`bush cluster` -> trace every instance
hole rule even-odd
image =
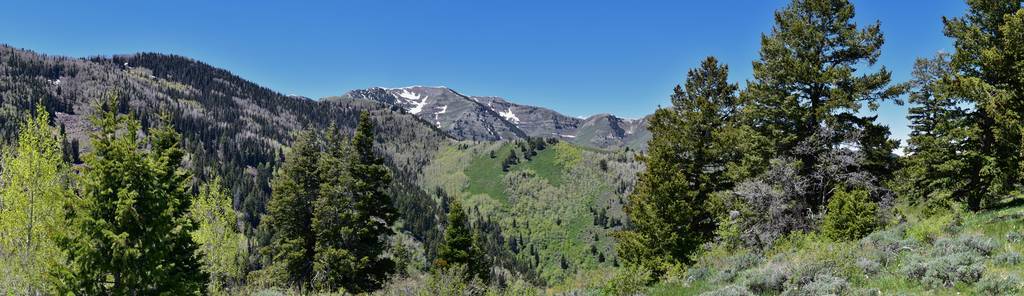
[[[951,287],[957,283],[965,283],[969,284],[977,282],[981,279],[985,270],[984,259],[991,254],[997,245],[990,239],[972,235],[963,235],[955,238],[941,238],[934,243],[930,253],[923,255],[918,254],[910,258],[901,271],[910,278],[918,281],[925,286],[930,288]]]

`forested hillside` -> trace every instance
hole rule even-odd
[[[735,68],[709,55],[665,93],[672,103],[644,119],[626,120],[606,113],[581,119],[495,97],[466,96],[446,87],[369,88],[319,100],[283,95],[208,64],[180,56],[151,53],[83,58],[49,56],[7,46],[0,47],[0,291],[7,295],[905,295],[1013,295],[1024,293],[1024,197],[1021,192],[1024,140],[1024,0],[968,0],[966,13],[941,20],[955,50],[918,59],[909,81],[899,81],[879,60],[885,44],[884,23],[855,21],[856,5],[849,0],[792,0],[775,12],[747,82],[729,78]],[[876,115],[883,104],[908,104],[911,133],[903,146]]]
[[[190,153],[189,163],[199,178],[206,181],[210,175],[219,175],[235,197],[234,205],[245,215],[247,233],[255,230],[270,194],[269,179],[296,131],[303,128],[323,129],[333,123],[346,133],[352,133],[360,110],[369,110],[379,122],[381,149],[387,154],[389,163],[399,174],[397,182],[415,183],[413,178],[447,136],[414,118],[376,103],[355,100],[327,102],[285,96],[198,61],[178,56],[148,54],[80,59],[47,56],[9,47],[2,47],[3,84],[2,89],[5,142],[13,140],[22,112],[41,102],[55,116],[55,123],[67,137],[70,158],[80,162],[79,155],[90,150],[87,134],[92,128],[87,120],[97,105],[103,103],[108,95],[117,93],[119,112],[134,114],[142,123],[144,130],[163,113],[168,113],[172,124],[184,137],[182,147]],[[407,190],[403,195],[415,196],[425,204],[427,195],[411,186],[396,186],[395,190]],[[428,227],[423,225],[417,232],[425,232]],[[409,204],[408,208],[426,206]]]
[[[439,154],[422,172],[421,186],[428,190],[433,189],[460,198],[481,226],[486,229],[483,244],[494,257],[509,261],[497,264],[523,273],[535,281],[543,283],[560,283],[580,272],[615,266],[618,262],[611,233],[622,229],[625,217],[622,211],[624,194],[631,190],[635,174],[640,168],[632,152],[609,152],[585,148],[553,139],[548,140],[532,138],[521,141],[455,145],[442,150]]]
[[[377,131],[374,149],[383,155],[394,179],[386,189],[401,218],[396,225],[401,233],[393,243],[402,245],[412,261],[401,264],[415,270],[428,269],[437,255],[451,198],[465,199],[469,217],[499,280],[523,279],[535,284],[561,280],[581,270],[617,264],[609,233],[623,225],[622,196],[631,188],[637,166],[631,152],[597,150],[561,142],[557,136],[531,139],[520,133],[510,141],[457,141],[451,134],[395,105],[362,98],[333,98],[318,101],[300,97],[285,96],[237,77],[229,72],[184,57],[151,53],[80,59],[48,56],[10,47],[3,47],[3,78],[4,142],[16,145],[22,119],[40,106],[59,135],[62,159],[73,169],[86,168],[85,156],[95,152],[90,135],[98,130],[93,118],[109,109],[138,120],[140,133],[148,134],[150,129],[165,123],[181,135],[180,146],[185,153],[182,164],[193,177],[188,190],[201,196],[228,197],[231,210],[238,212],[236,227],[244,241],[240,247],[245,258],[233,285],[265,268],[270,256],[261,250],[273,241],[273,235],[262,220],[268,216],[274,176],[301,130],[321,132],[336,126],[341,134],[352,134],[360,111],[369,111]],[[553,211],[566,216],[566,225],[559,221],[534,221],[537,229],[519,233],[519,220],[529,226],[536,212],[522,210],[513,220],[498,219],[514,211],[513,206]],[[572,189],[549,183],[545,178],[567,174],[584,178]],[[542,199],[569,197],[583,185],[592,186],[585,197],[563,200],[555,207]],[[473,175],[473,192],[462,189],[470,184],[448,179],[450,170]],[[505,190],[522,202],[489,209],[487,202],[508,201]],[[449,161],[453,159],[479,159],[472,169]],[[489,195],[477,195],[481,183],[487,183]],[[501,158],[480,154],[486,146],[490,153],[501,153]],[[568,235],[576,237],[569,241],[556,241]],[[592,157],[582,166],[583,153]],[[579,229],[592,229],[585,233],[574,233]],[[528,191],[545,188],[541,194]],[[570,249],[574,252],[563,255],[559,252]],[[446,173],[426,173],[442,169]],[[532,175],[539,170],[543,177]]]

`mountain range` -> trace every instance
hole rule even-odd
[[[606,149],[628,147],[642,150],[651,134],[646,130],[647,118],[637,119],[623,119],[610,114],[599,114],[584,118],[571,117],[546,108],[514,103],[505,98],[493,96],[467,96],[447,87],[410,86],[399,88],[386,88],[376,87],[350,91],[338,97],[328,97],[323,100],[332,101],[351,99],[364,99],[395,106],[432,124],[457,139],[464,140],[492,141],[532,137],[557,138],[585,146]]]

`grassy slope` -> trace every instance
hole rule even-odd
[[[834,242],[815,234],[795,235],[762,256],[743,250],[729,250],[719,247],[707,253],[679,279],[656,285],[649,290],[649,295],[693,295],[707,292],[711,295],[723,294],[728,289],[743,289],[760,294],[778,294],[784,291],[818,295],[830,286],[846,286],[841,294],[886,295],[986,295],[1007,295],[1024,292],[1024,283],[1019,278],[1024,275],[1024,261],[1020,258],[1024,249],[1024,198],[1006,202],[1002,208],[978,213],[950,214],[921,219],[908,215],[906,222],[878,231],[859,241],[849,242]],[[840,279],[831,281],[815,279],[821,275],[830,275]]]
[[[463,199],[472,207],[478,207],[481,213],[500,223],[507,238],[522,238],[526,244],[516,256],[522,261],[536,262],[535,270],[548,282],[559,282],[577,272],[612,265],[615,256],[610,233],[616,228],[594,225],[593,209],[607,209],[609,216],[621,218],[620,194],[614,192],[621,176],[632,176],[635,164],[610,160],[615,154],[611,152],[588,150],[563,142],[540,151],[529,162],[522,158],[522,152],[512,143],[492,143],[464,144],[446,148],[424,169],[422,186],[429,191],[438,186],[453,196]],[[507,172],[501,171],[501,163],[513,148],[522,160]],[[608,172],[600,171],[598,163],[602,159],[612,162]],[[599,262],[598,253],[605,257],[604,262]],[[563,256],[569,267],[562,268]],[[495,152],[496,158],[490,158],[490,150]],[[538,254],[535,259],[532,250]]]
[[[504,191],[505,187],[502,183],[508,172],[504,172],[501,168],[501,164],[509,153],[514,150],[520,158],[520,164],[512,166],[509,170],[510,172],[531,171],[539,178],[543,179],[553,186],[560,186],[564,168],[555,162],[559,149],[547,149],[540,151],[530,160],[522,159],[522,153],[512,145],[502,145],[494,149],[496,157],[492,158],[487,153],[485,157],[476,156],[462,172],[469,177],[466,192],[472,194],[484,194],[503,202],[507,202],[507,196]]]

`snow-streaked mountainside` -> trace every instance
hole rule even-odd
[[[516,139],[526,137],[525,133],[513,124],[505,120],[496,112],[446,87],[426,87],[416,86],[396,89],[374,88],[351,91],[340,97],[330,97],[323,100],[365,99],[379,102],[395,106],[428,122],[458,139],[490,141],[508,139]]]
[[[446,87],[411,86],[400,88],[383,88],[377,87],[351,91],[339,97],[329,97],[324,100],[353,99],[367,99],[391,105],[417,116],[459,139],[478,140],[490,140],[515,139],[527,136],[536,137],[553,137],[587,146],[601,148],[616,148],[629,147],[633,149],[643,149],[651,134],[646,130],[647,119],[623,119],[610,114],[600,114],[585,118],[567,116],[546,108],[517,104],[500,97],[488,96],[467,96]]]

